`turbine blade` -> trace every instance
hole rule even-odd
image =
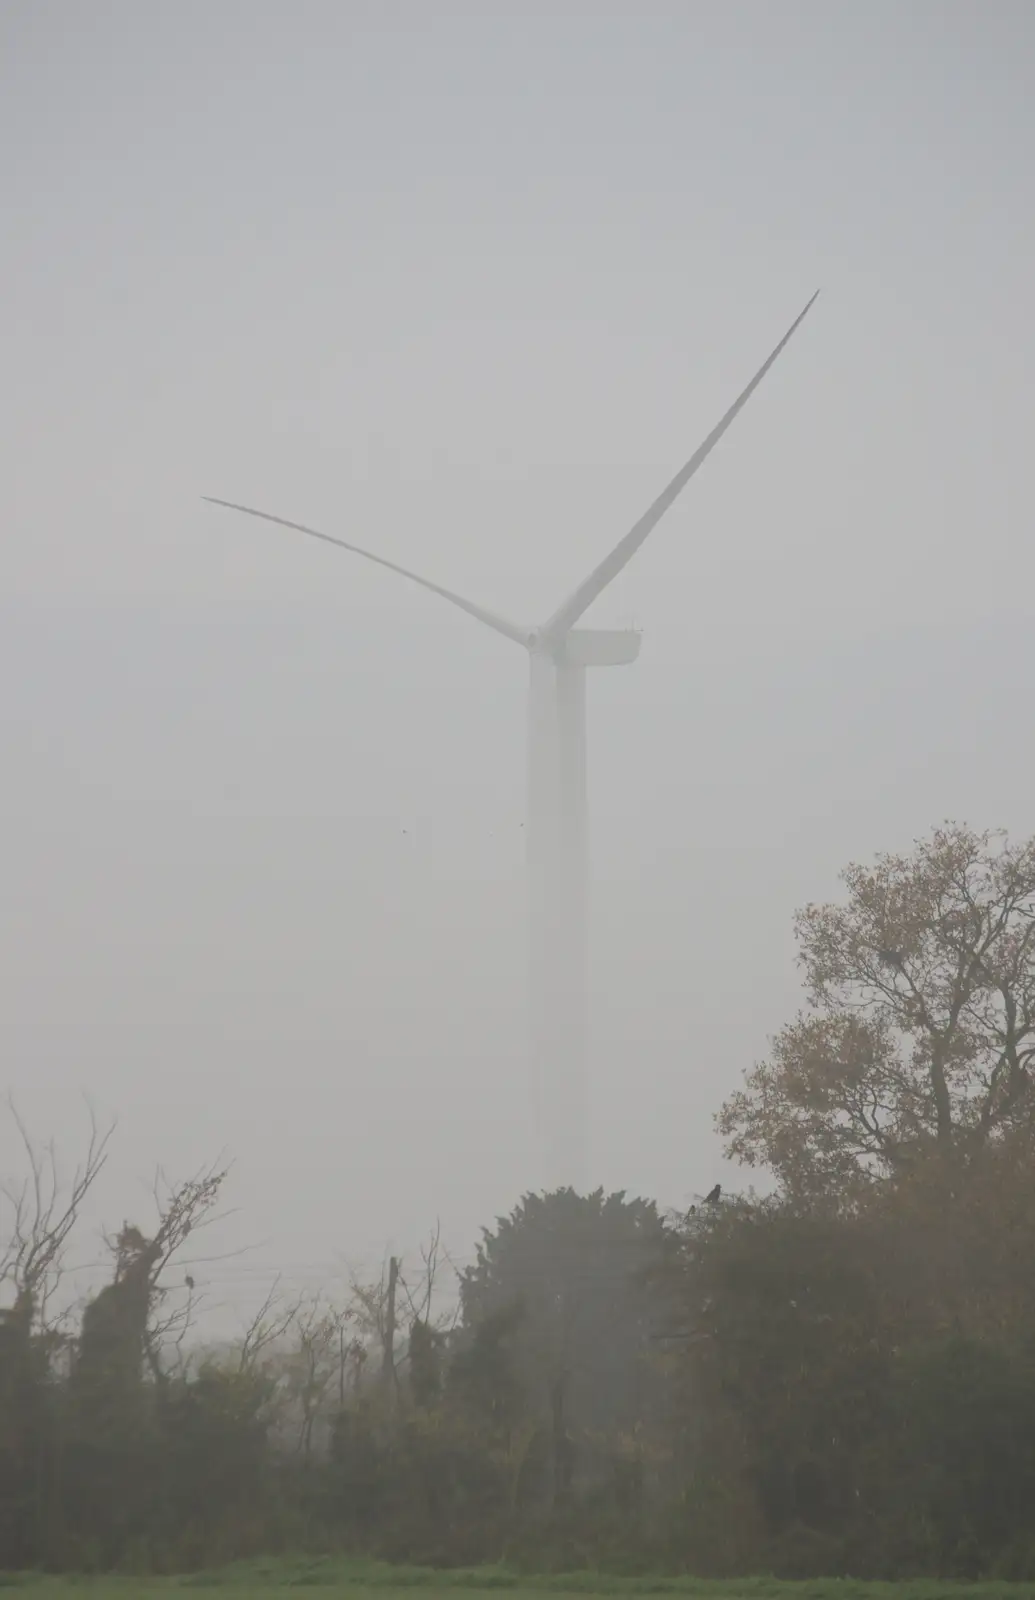
[[[527,646],[530,630],[497,615],[469,600],[387,559],[362,548],[309,527],[248,506],[214,497],[202,496],[203,501],[240,512],[302,533],[355,554],[404,577],[448,601],[488,627],[523,646]]]
[[[560,640],[578,620],[602,591],[626,565],[729,427],[779,356],[811,308],[819,294],[818,289],[747,386],[709,435],[643,516],[540,629],[539,636],[544,642]]]

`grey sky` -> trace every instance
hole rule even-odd
[[[33,1125],[73,1149],[83,1088],[121,1118],[117,1151],[99,1207],[110,1222],[141,1208],[155,1160],[180,1174],[226,1147],[238,1162],[223,1246],[257,1243],[254,1255],[212,1269],[212,1298],[243,1305],[273,1261],[314,1282],[329,1262],[411,1244],[438,1215],[456,1253],[535,1176],[521,1073],[523,655],[400,580],[295,536],[200,505],[201,493],[243,499],[365,544],[511,615],[540,621],[629,526],[709,429],[817,285],[822,299],[732,431],[591,618],[645,628],[641,661],[591,681],[595,1067],[592,1169],[601,1182],[680,1203],[726,1174],[711,1113],[798,1002],[789,921],[798,902],[832,893],[843,861],[900,846],[946,815],[1031,833],[1030,658],[1035,226],[1035,10],[1025,3],[439,5],[257,0],[77,5],[9,0],[0,9],[3,349],[0,580],[0,807],[4,829],[0,994],[4,1076]]]

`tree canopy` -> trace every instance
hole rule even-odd
[[[851,1203],[869,1185],[912,1167],[929,1150],[963,1165],[985,1146],[1031,1128],[1033,1107],[1031,1064],[1035,1051],[1035,841],[1012,846],[1004,835],[948,824],[917,844],[909,855],[881,855],[873,866],[851,865],[844,873],[845,903],[806,906],[795,919],[800,964],[804,972],[807,1007],[772,1040],[771,1056],[747,1074],[745,1085],[722,1108],[717,1121],[731,1157],[749,1166],[768,1166],[791,1195]]]

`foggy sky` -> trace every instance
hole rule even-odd
[[[536,1175],[521,1069],[525,655],[426,594],[343,554],[199,503],[202,493],[244,500],[354,540],[520,620],[539,622],[636,519],[714,423],[816,287],[822,297],[743,415],[589,620],[645,629],[640,662],[589,680],[593,885],[592,1179],[680,1205],[731,1174],[712,1129],[712,1114],[800,1001],[789,925],[796,905],[834,894],[841,865],[909,842],[945,817],[1034,832],[1031,678],[1035,14],[1027,3],[759,3],[461,6],[309,0],[180,0],[179,4],[9,0],[0,10],[0,143],[4,198],[0,640],[2,1080],[35,1130],[75,1157],[87,1091],[120,1130],[88,1227],[146,1221],[155,1163],[179,1177],[225,1150],[236,1164],[213,1254],[249,1248],[201,1270],[215,1316],[247,1308],[276,1265],[301,1285],[414,1245],[438,1217],[456,1259]]]

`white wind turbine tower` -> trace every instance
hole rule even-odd
[[[631,664],[639,654],[640,635],[632,630],[581,629],[574,625],[625,566],[716,445],[787,344],[818,296],[816,292],[735,402],[646,513],[549,618],[537,628],[515,623],[381,556],[307,526],[238,503],[205,496],[205,500],[309,535],[372,561],[436,594],[527,651],[530,659],[527,753],[527,841],[530,1045],[542,1121],[545,1185],[580,1185],[584,1178],[587,1005],[588,866],[585,705],[585,679],[587,668]]]

